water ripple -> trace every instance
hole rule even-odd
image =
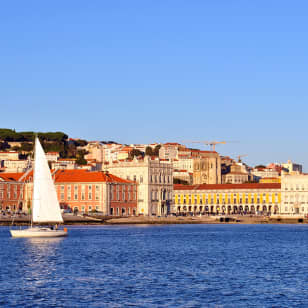
[[[8,228],[0,227],[0,282],[0,306],[9,307],[246,307],[308,307],[308,289],[307,226],[267,225],[181,225],[179,226],[113,226],[91,227],[70,227],[69,237],[62,239],[13,239],[9,237]]]

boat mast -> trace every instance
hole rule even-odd
[[[32,179],[32,184],[33,182],[32,189],[32,197],[31,214],[31,229],[33,225],[33,209],[34,193],[34,177],[36,164],[35,163],[35,159],[36,157],[35,152],[37,144],[37,139],[38,137],[36,132],[35,134],[35,142],[33,150],[34,156],[33,174]]]

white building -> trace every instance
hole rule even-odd
[[[59,156],[60,158],[59,152],[48,152],[45,154],[46,156],[47,161],[53,162],[54,160],[54,162],[58,160]]]
[[[18,160],[19,158],[19,153],[15,151],[11,151],[7,152],[0,152],[0,161],[3,160]]]
[[[10,173],[16,173],[25,172],[27,168],[29,165],[29,161],[27,160],[2,160],[4,161],[0,162],[0,167],[3,168],[4,171]]]
[[[282,166],[282,167],[284,170],[285,171],[290,172],[288,173],[297,172],[302,173],[302,165],[293,163],[291,160],[290,161],[289,159],[287,163],[283,163]]]
[[[288,174],[283,174],[281,178],[281,209],[279,213],[287,215],[293,215],[308,216],[308,174],[297,174],[292,175]]]
[[[258,180],[262,178],[275,178],[279,177],[279,172],[277,170],[270,168],[254,168],[251,173],[254,177],[255,178]]]
[[[57,170],[58,169],[66,169],[70,170],[73,169],[77,169],[76,159],[72,159],[66,158],[68,159],[58,159],[58,161],[56,162],[52,162],[51,167],[51,169]]]
[[[194,165],[193,159],[192,158],[188,158],[186,159],[174,160],[172,161],[173,167],[174,169],[181,170],[185,170],[190,173],[193,173],[194,169],[193,167]]]
[[[157,158],[151,158],[146,155],[144,159],[134,159],[133,161],[115,162],[106,166],[109,172],[119,177],[130,180],[136,181],[138,184],[138,207],[137,209],[139,214],[148,215],[164,215],[168,213],[171,207],[173,191],[173,171],[172,164],[168,161],[161,160]]]

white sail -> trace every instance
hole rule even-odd
[[[48,164],[44,151],[37,137],[35,143],[35,160],[33,182],[33,201],[32,206],[33,216],[33,222],[63,222],[57,195]]]

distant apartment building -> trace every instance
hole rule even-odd
[[[122,148],[118,150],[117,159],[118,160],[125,160],[129,158],[130,156],[130,154],[133,150],[133,148],[128,146],[126,146],[122,147]]]
[[[77,169],[76,159],[74,158],[68,159],[70,158],[66,158],[64,159],[59,159],[55,162],[52,162],[51,165],[51,169],[57,170],[58,169],[66,169],[68,170]]]
[[[59,159],[60,155],[59,152],[48,152],[45,154],[46,156],[47,161],[51,162],[55,162]]]
[[[111,143],[109,144],[103,144],[103,162],[106,163],[106,162],[110,163],[113,161],[117,161],[118,159],[118,152],[123,146],[120,144]]]
[[[2,160],[4,161],[0,161],[0,166],[3,171],[9,173],[14,173],[25,172],[30,162],[27,160]]]
[[[103,153],[104,151],[103,144],[100,143],[102,142],[96,141],[91,141],[93,142],[89,142],[86,146],[83,147],[81,147],[89,153],[84,156],[84,157],[87,161],[92,160],[94,160],[98,162],[103,162]]]
[[[177,160],[179,159],[174,159],[172,162],[174,170],[185,170],[190,173],[193,173],[194,169],[194,160],[191,158],[186,158],[188,159],[183,159]]]
[[[172,164],[168,161],[157,158],[153,158],[146,156],[141,159],[134,158],[132,161],[114,162],[106,167],[109,172],[118,176],[138,183],[138,213],[145,215],[164,215],[169,212],[172,200],[173,182],[173,171]]]
[[[302,166],[303,165],[294,163],[290,160],[288,160],[287,163],[282,163],[281,165],[284,171],[287,171],[289,173],[293,173],[297,172],[298,173],[302,173]]]
[[[251,172],[254,178],[254,180],[258,181],[262,178],[275,178],[279,177],[280,174],[279,173],[276,169],[272,168],[254,168]]]
[[[178,154],[180,150],[183,146],[181,144],[175,143],[165,143],[164,145],[163,143],[159,150],[159,157],[162,159],[178,159]]]
[[[0,161],[3,160],[18,160],[19,158],[19,153],[15,151],[10,151],[6,152],[0,152]]]

